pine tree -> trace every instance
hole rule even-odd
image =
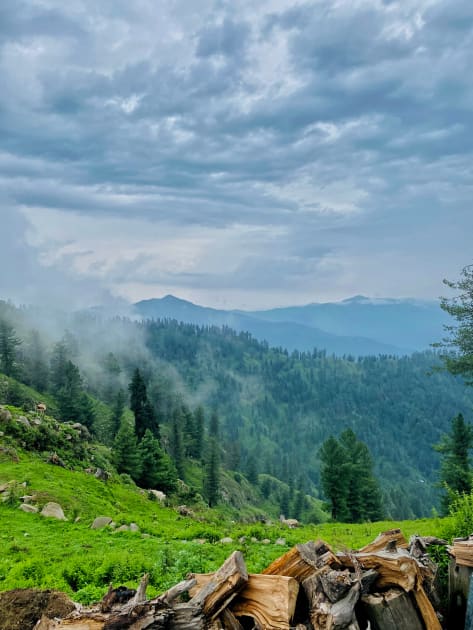
[[[458,296],[451,298],[442,298],[441,308],[454,318],[458,324],[445,326],[444,327],[449,337],[436,345],[446,351],[442,356],[445,366],[452,374],[465,376],[468,384],[473,384],[473,265],[468,265],[462,269],[460,280],[455,282],[444,280],[444,284],[450,288],[459,291]]]
[[[208,440],[207,455],[204,467],[204,478],[203,489],[204,495],[211,507],[216,505],[219,499],[220,479],[220,455],[218,439],[219,431],[219,421],[217,413],[213,412],[211,416],[210,425],[210,435]]]
[[[184,479],[185,474],[184,459],[184,448],[182,430],[182,424],[183,420],[182,411],[180,408],[176,408],[173,413],[169,448],[176,467],[179,478]]]
[[[51,357],[50,374],[50,384],[51,392],[54,394],[65,385],[65,367],[68,360],[68,355],[66,346],[62,341],[55,344]]]
[[[20,338],[16,336],[14,327],[2,318],[0,321],[0,370],[8,376],[13,377],[19,375],[19,369],[17,353],[17,348],[22,342]]]
[[[113,459],[119,473],[124,473],[129,474],[136,482],[140,477],[142,469],[140,453],[135,432],[130,422],[124,420],[115,438],[112,451]]]
[[[142,376],[138,368],[136,368],[133,375],[132,380],[129,386],[130,396],[130,407],[134,414],[135,420],[135,433],[140,440],[144,435],[146,429],[149,429],[155,437],[159,439],[159,425],[152,405],[148,398],[147,394],[146,385]]]
[[[250,454],[247,460],[246,467],[246,476],[248,480],[251,484],[256,486],[258,483],[258,466],[256,457],[254,454]]]
[[[145,488],[158,489],[168,492],[175,490],[177,479],[177,471],[171,459],[162,449],[158,440],[154,437],[149,429],[147,429],[144,436],[139,445],[139,450],[142,469],[141,473],[138,478],[138,485]]]
[[[199,406],[194,412],[194,424],[193,447],[192,456],[197,459],[201,459],[202,455],[204,439],[205,415],[203,407]]]
[[[440,443],[434,447],[442,456],[440,475],[440,481],[445,490],[445,493],[442,499],[442,508],[444,513],[448,513],[448,509],[454,493],[462,494],[471,492],[472,488],[472,473],[469,453],[473,445],[473,428],[470,423],[466,423],[462,414],[458,414],[452,421],[451,426],[451,431],[448,435],[444,435]]]
[[[121,372],[121,368],[118,360],[112,352],[109,352],[104,358],[102,364],[104,375],[103,396],[106,402],[110,403],[115,399],[119,380],[118,380]]]
[[[379,520],[383,517],[382,498],[378,483],[373,473],[373,463],[368,447],[361,441],[350,428],[341,433],[339,441],[332,437],[324,443],[321,458],[323,465],[321,475],[325,494],[332,504],[332,517],[336,520],[355,522],[362,522],[368,520]],[[335,504],[335,514],[333,509]]]
[[[86,426],[91,430],[94,419],[94,413],[91,401],[83,389],[82,381],[78,367],[69,360],[65,363],[63,377],[63,383],[56,395],[58,403],[60,417],[63,422],[70,421],[78,422]]]
[[[320,450],[321,468],[321,478],[324,494],[330,503],[331,509],[331,515],[334,520],[345,522],[349,520],[349,514],[347,502],[350,480],[349,463],[346,451],[340,444],[336,438],[330,436],[323,444]]]
[[[42,392],[46,391],[48,387],[49,377],[49,369],[46,360],[46,351],[41,341],[38,330],[32,330],[26,345],[24,372],[24,379],[27,384]]]
[[[113,406],[111,422],[111,429],[112,437],[115,437],[121,425],[123,415],[125,408],[125,392],[121,388],[117,393],[115,397],[115,401]]]

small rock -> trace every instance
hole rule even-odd
[[[57,503],[53,502],[49,502],[42,508],[41,515],[45,517],[50,517],[65,521],[67,520],[64,514],[62,507]]]
[[[24,503],[19,506],[19,508],[23,511],[29,513],[36,513],[39,511],[38,507]]]
[[[262,540],[261,543],[266,545],[271,543],[270,539],[266,538]]]
[[[183,516],[188,516],[192,517],[194,516],[194,512],[189,508],[185,505],[179,505],[177,509],[178,513]]]
[[[144,533],[141,536],[141,538],[150,538],[151,536],[150,534]]]
[[[6,423],[11,421],[12,419],[12,415],[10,411],[4,407],[0,405],[0,422],[4,422]]]
[[[242,544],[246,543],[247,539],[247,537],[245,536],[241,536],[238,540],[240,544]]]
[[[124,524],[114,530],[114,533],[126,531],[129,531],[130,529],[128,525]]]
[[[233,539],[230,537],[225,537],[220,540],[220,543],[225,544],[229,544],[233,543]]]
[[[77,523],[81,521],[81,517],[79,516],[78,516],[74,519],[74,523]]]
[[[42,420],[38,417],[33,417],[30,422],[35,425],[38,426],[42,424]]]
[[[198,539],[194,539],[193,542],[201,545],[205,544],[207,542],[206,539],[202,538],[196,538]]]
[[[94,476],[98,479],[103,481],[107,481],[110,479],[111,475],[110,473],[100,468],[97,468]]]
[[[96,517],[91,526],[92,529],[101,529],[111,524],[112,522],[112,518],[104,516],[100,517]]]
[[[20,497],[23,503],[25,504],[29,504],[33,501],[34,501],[36,497],[32,495],[25,495],[21,497]]]
[[[258,542],[258,539],[257,538],[253,536],[254,537],[250,537],[252,538],[250,539],[252,543],[254,543]]]
[[[135,532],[141,531],[140,530],[140,529],[136,523],[131,523],[129,527],[130,531]]]
[[[166,498],[166,494],[163,492],[158,490],[152,489],[150,489],[149,492],[150,493],[160,502],[164,502]]]
[[[276,540],[275,543],[277,545],[285,546],[286,544],[286,539],[281,537]]]

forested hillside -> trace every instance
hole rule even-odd
[[[51,379],[50,365],[58,351],[58,345],[80,368],[83,389],[112,408],[120,392],[125,392],[137,367],[143,376],[150,401],[157,414],[163,445],[176,460],[188,454],[191,428],[189,409],[194,415],[200,404],[204,406],[207,434],[212,411],[216,411],[219,420],[218,441],[219,456],[226,468],[245,474],[250,481],[257,483],[263,495],[280,501],[281,511],[287,512],[288,503],[297,493],[318,496],[321,488],[319,453],[322,444],[331,435],[337,436],[349,427],[370,449],[383,490],[385,513],[394,518],[406,518],[428,514],[437,503],[438,456],[432,447],[448,429],[452,417],[460,412],[470,419],[473,407],[473,395],[460,379],[434,369],[439,361],[432,351],[401,358],[389,356],[356,358],[352,357],[336,358],[319,351],[292,354],[256,341],[250,335],[225,328],[206,328],[169,321],[134,322],[124,319],[106,320],[86,314],[64,318],[40,315],[29,309],[18,310],[3,302],[0,314],[14,324],[16,333],[23,342],[16,350],[24,381],[40,389],[38,379]],[[92,427],[98,437],[110,441],[112,416],[105,413],[93,416]],[[283,491],[278,480],[288,483]],[[32,328],[40,329],[40,333],[31,333]],[[87,414],[87,399],[82,400]]]

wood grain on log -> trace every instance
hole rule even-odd
[[[294,614],[299,587],[298,583],[294,578],[283,576],[251,574],[247,584],[232,604],[231,611],[237,617],[251,617],[264,628],[270,628],[276,630],[288,630]]]
[[[222,566],[211,578],[205,586],[197,591],[189,603],[193,606],[201,608],[205,616],[212,618],[216,617],[230,602],[248,582],[248,575],[244,561],[243,556],[240,551],[234,551]]]
[[[379,534],[374,541],[365,546],[357,551],[360,553],[370,553],[380,551],[384,549],[388,543],[395,542],[397,547],[406,548],[407,546],[407,541],[402,533],[400,529],[391,529],[393,530],[388,530]]]
[[[322,541],[310,542],[303,544],[298,544],[285,554],[271,563],[262,573],[265,575],[282,575],[295,578],[301,583],[305,579],[325,565],[335,568],[341,568],[339,561],[328,545]]]
[[[372,630],[424,630],[424,626],[416,610],[410,595],[401,589],[394,588],[382,593],[365,595],[361,598],[363,609],[372,626]]]

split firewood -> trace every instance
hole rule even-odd
[[[440,630],[440,623],[432,605],[422,585],[423,581],[421,566],[406,550],[397,548],[391,552],[385,550],[372,553],[338,554],[340,561],[349,566],[354,564],[353,558],[365,569],[374,569],[380,574],[375,583],[378,588],[386,588],[396,586],[407,592],[412,592],[424,623],[427,630]]]
[[[294,615],[299,586],[294,578],[284,576],[251,574],[247,584],[232,604],[230,608],[235,617],[251,617],[264,629],[270,628],[274,630],[289,630]]]
[[[191,606],[200,607],[205,615],[211,619],[217,616],[232,600],[245,585],[248,581],[248,575],[244,561],[243,556],[240,551],[235,551],[225,562],[220,569],[216,572],[205,586],[197,591],[189,603]]]
[[[299,587],[295,579],[285,576],[254,574],[249,574],[247,583],[228,608],[235,617],[251,617],[264,628],[288,628],[293,617],[295,609]],[[210,582],[215,574],[195,574],[196,585],[189,591],[195,598]],[[264,622],[270,624],[265,626]]]
[[[396,547],[407,548],[407,542],[400,529],[393,529],[380,533],[376,538],[376,539],[358,551],[360,553],[369,553],[383,550],[388,545],[392,545],[394,542]]]
[[[410,595],[401,589],[397,588],[393,588],[383,593],[375,593],[363,596],[361,599],[363,609],[372,626],[372,630],[423,630],[424,626],[417,613]]]
[[[301,583],[305,579],[323,567],[328,565],[332,568],[341,568],[340,562],[327,544],[320,540],[315,542],[311,541],[304,544],[298,544],[285,554],[276,560],[263,570],[263,575],[281,575],[293,577]]]
[[[322,630],[336,630],[349,627],[355,630],[358,626],[354,610],[356,604],[359,598],[361,589],[361,581],[353,581],[353,577],[347,571],[337,572],[327,568],[303,580],[303,587],[309,604],[310,620],[314,628]],[[341,586],[334,586],[338,580]]]

